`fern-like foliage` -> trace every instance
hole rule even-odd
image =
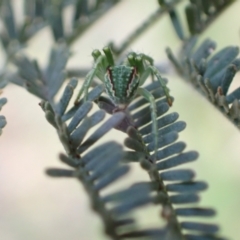
[[[213,104],[231,121],[239,128],[240,113],[239,98],[239,88],[230,93],[228,91],[235,74],[240,70],[240,61],[237,57],[239,53],[238,47],[230,46],[223,49],[211,57],[212,53],[216,47],[216,43],[208,38],[196,49],[195,48],[197,41],[197,34],[203,32],[216,17],[228,6],[235,1],[230,0],[220,1],[203,1],[192,1],[185,7],[185,11],[190,37],[186,38],[181,23],[175,10],[170,15],[176,33],[183,42],[183,46],[179,54],[175,57],[170,48],[166,50],[168,57],[173,64],[177,72],[188,82],[205,95],[208,100]]]
[[[68,44],[72,43],[75,40],[90,26],[117,3],[120,1],[116,0],[99,0],[95,1],[90,4],[87,0],[76,0],[78,1],[70,0],[62,0],[58,1],[50,0],[24,0],[24,19],[21,24],[17,24],[15,15],[13,9],[13,1],[3,0],[0,3],[1,17],[6,29],[0,33],[1,40],[6,50],[8,50],[13,40],[17,40],[20,46],[22,46],[43,27],[48,26],[51,28],[55,41],[65,39]],[[71,7],[75,10],[72,16],[71,26],[69,28],[67,34],[64,28],[64,21],[63,12],[67,7]]]
[[[181,142],[177,142],[178,133],[185,128],[186,124],[181,121],[177,121],[178,117],[177,113],[166,114],[170,107],[165,102],[163,90],[156,81],[146,87],[153,95],[157,104],[159,147],[157,155],[157,163],[151,162],[151,155],[146,154],[154,150],[153,139],[151,132],[151,120],[149,106],[146,106],[146,100],[140,97],[127,108],[128,112],[133,120],[134,127],[127,128],[128,137],[125,141],[125,146],[132,150],[125,152],[132,162],[138,162],[148,172],[151,181],[144,183],[151,186],[153,192],[156,192],[159,198],[156,203],[161,204],[163,208],[161,216],[166,220],[166,227],[163,229],[164,233],[161,239],[222,239],[215,235],[218,229],[217,225],[211,224],[206,224],[202,222],[188,221],[179,222],[176,216],[193,217],[210,217],[214,215],[215,211],[207,208],[181,207],[184,204],[196,203],[199,199],[197,193],[207,188],[206,182],[200,181],[194,181],[194,172],[188,169],[171,169],[185,163],[193,161],[197,159],[198,153],[194,151],[184,152],[185,143]],[[181,229],[186,229],[190,232],[186,234]],[[128,237],[135,235],[128,234]],[[141,235],[136,233],[136,237]],[[199,233],[194,234],[195,230]],[[110,109],[108,104],[108,111]]]
[[[198,34],[202,32],[208,27],[210,23],[218,17],[224,9],[225,10],[232,2],[233,4],[234,0],[211,0],[207,1],[201,0],[194,1],[190,0],[189,2],[190,2],[185,8],[185,12],[188,25],[189,32],[193,35]]]
[[[194,49],[197,39],[193,38],[186,43],[180,56],[181,56],[178,61],[173,55],[170,49],[167,50],[169,58],[173,63],[176,69],[183,77],[187,81],[193,85],[197,89],[215,106],[239,128],[240,124],[240,107],[239,103],[240,95],[240,87],[229,93],[229,88],[236,74],[240,69],[240,59],[237,57],[239,53],[238,47],[230,46],[223,49],[212,56],[211,56],[216,46],[215,42],[207,38],[195,51]]]
[[[6,123],[6,118],[4,116],[0,115],[0,136],[2,133],[2,129],[5,127]],[[7,100],[6,98],[0,98],[0,112],[4,104],[6,104]]]
[[[63,41],[66,46],[71,44],[76,40],[94,23],[109,10],[117,4],[120,0],[99,0],[95,1],[90,4],[88,0],[61,0],[57,1],[53,0],[23,0],[23,21],[18,21],[15,14],[14,7],[14,1],[2,0],[0,3],[0,18],[4,27],[0,30],[0,39],[5,55],[6,56],[0,56],[5,59],[4,67],[0,70],[0,80],[7,84],[7,79],[11,79],[13,83],[23,85],[22,81],[20,80],[19,75],[13,76],[11,71],[8,67],[11,62],[22,68],[21,64],[27,64],[23,67],[33,67],[30,74],[34,74],[35,79],[37,76],[43,83],[44,74],[40,75],[41,73],[38,66],[35,61],[30,63],[27,58],[19,60],[19,56],[15,56],[18,52],[26,47],[29,40],[38,32],[47,26],[51,28],[54,42],[58,43]],[[64,15],[64,11],[68,8],[72,8],[73,10],[71,23],[68,29],[64,29],[64,24],[65,20]],[[38,90],[34,89],[34,94],[42,98],[45,95],[43,99],[46,99],[48,93],[37,93]],[[31,92],[34,87],[31,83],[31,87],[26,86]],[[26,75],[25,70],[22,69],[20,75]],[[53,55],[57,52],[53,50]],[[66,57],[58,55],[58,57]],[[26,68],[30,71],[31,68]]]
[[[124,113],[120,112],[113,115],[108,120],[104,121],[105,111],[101,110],[94,112],[91,116],[87,116],[93,105],[91,101],[99,97],[103,89],[101,86],[97,87],[89,93],[88,101],[72,108],[68,112],[66,109],[73,93],[73,91],[77,84],[77,80],[72,79],[67,86],[58,104],[54,107],[48,102],[42,101],[41,105],[47,119],[56,129],[60,140],[65,148],[66,154],[60,154],[60,160],[70,166],[73,170],[51,168],[46,171],[50,176],[59,177],[74,177],[81,181],[90,197],[93,210],[97,212],[102,218],[105,228],[105,233],[113,239],[122,239],[124,235],[129,234],[130,229],[136,229],[134,218],[125,217],[126,213],[131,213],[131,211],[141,206],[151,202],[156,198],[151,196],[151,188],[145,184],[138,184],[119,192],[115,192],[101,197],[101,191],[129,172],[130,167],[122,161],[124,159],[129,161],[124,151],[122,146],[114,142],[108,142],[99,146],[94,147],[95,142],[99,140],[104,134],[121,123],[125,117]],[[153,236],[161,233],[161,230],[152,229],[142,230],[142,234]],[[85,140],[83,140],[86,132],[100,122],[104,122]],[[107,203],[114,206],[110,208],[106,207]],[[118,230],[124,227],[129,230]],[[67,120],[70,120],[69,124],[65,124]],[[86,151],[93,146],[93,150]]]
[[[65,67],[69,56],[69,52],[66,46],[61,44],[55,46],[50,53],[49,62],[46,69],[40,69],[37,60],[31,60],[26,56],[22,54],[18,54],[15,58],[13,62],[17,68],[17,72],[9,72],[6,77],[9,81],[18,85],[26,88],[30,92],[41,99],[46,100],[52,102],[54,97],[59,90],[66,78],[66,74]]]
[[[137,98],[124,112],[113,113],[114,106],[106,97],[100,97],[103,91],[103,86],[99,85],[90,92],[87,102],[80,101],[79,105],[73,107],[65,111],[76,86],[76,80],[72,79],[67,86],[58,104],[54,107],[47,102],[40,103],[47,119],[56,129],[67,155],[60,155],[60,160],[69,165],[74,170],[50,168],[46,171],[50,176],[59,177],[76,177],[82,181],[87,191],[91,196],[95,196],[92,200],[92,207],[103,219],[105,226],[105,232],[114,239],[160,239],[172,240],[185,239],[222,239],[215,235],[218,230],[218,225],[192,221],[179,221],[177,217],[209,217],[214,215],[215,211],[208,208],[180,207],[184,204],[191,204],[199,201],[198,192],[207,189],[207,184],[202,181],[194,181],[194,172],[188,169],[168,170],[182,164],[196,160],[198,154],[194,151],[184,152],[185,143],[177,141],[178,133],[184,129],[186,125],[183,121],[177,121],[178,117],[177,113],[166,114],[169,108],[164,97],[164,93],[159,83],[154,82],[146,87],[154,96],[157,104],[159,147],[156,164],[151,161],[151,153],[154,149],[153,138],[151,131],[151,115],[146,100],[141,97]],[[162,204],[162,210],[161,216],[166,222],[165,228],[156,229],[138,229],[134,224],[134,219],[122,219],[122,215],[129,212],[145,203]],[[127,189],[107,195],[100,199],[98,192],[125,174],[129,170],[128,162],[139,163],[148,173],[150,177],[149,182],[140,182]],[[118,144],[111,142],[92,149],[94,150],[86,151],[98,140],[113,127],[127,133],[129,137],[125,138],[125,146],[130,150],[124,151]],[[91,109],[94,99],[100,107],[113,115],[84,141],[84,137],[88,130],[103,119],[105,111],[99,110],[89,117],[87,115]],[[106,203],[117,203],[117,207],[110,209],[105,207]],[[190,233],[185,233],[182,229],[187,229]],[[117,230],[121,226],[122,231]],[[69,120],[69,124],[64,123]]]
[[[87,101],[81,100],[77,105],[71,106],[70,102],[77,84],[77,79],[72,78],[67,85],[59,101],[55,101],[56,94],[60,89],[67,77],[66,63],[69,56],[68,46],[72,43],[90,26],[109,9],[120,1],[114,0],[97,0],[89,5],[87,0],[62,0],[58,1],[50,0],[25,0],[24,23],[16,24],[15,18],[11,1],[1,0],[0,5],[1,17],[5,28],[0,34],[1,41],[6,54],[6,66],[11,62],[17,68],[15,72],[7,68],[2,70],[0,81],[4,79],[23,87],[42,100],[40,104],[47,120],[55,129],[66,153],[60,155],[60,160],[69,168],[49,168],[46,173],[53,177],[70,177],[79,180],[83,185],[90,199],[92,208],[102,219],[106,234],[113,239],[214,240],[220,240],[217,225],[203,222],[216,214],[212,208],[193,207],[190,205],[199,201],[198,193],[206,189],[208,185],[203,181],[194,181],[195,174],[191,169],[177,167],[183,164],[194,161],[199,157],[196,151],[184,151],[186,144],[177,140],[179,132],[185,128],[186,124],[182,121],[178,121],[178,113],[167,113],[169,108],[160,85],[154,81],[145,88],[153,94],[157,107],[158,141],[157,162],[151,161],[154,148],[154,142],[152,134],[152,125],[150,107],[144,98],[138,97],[123,111],[115,112],[113,103],[103,94],[104,87],[95,83],[95,87],[89,92]],[[239,126],[239,89],[229,94],[227,92],[234,75],[239,68],[238,49],[234,47],[228,47],[208,59],[215,46],[214,41],[206,40],[197,50],[193,50],[197,39],[193,35],[202,32],[232,0],[192,1],[186,5],[186,14],[191,38],[186,38],[175,7],[180,1],[176,0],[170,1],[158,0],[160,7],[147,20],[118,47],[111,43],[112,49],[118,59],[128,46],[165,13],[168,13],[179,38],[184,43],[184,47],[179,57],[175,57],[169,48],[168,55],[179,73],[205,94],[209,99]],[[55,41],[65,43],[58,43],[52,49],[47,67],[41,70],[36,60],[31,60],[19,51],[24,47],[27,41],[46,25],[50,26]],[[132,211],[146,204],[162,205],[161,217],[165,222],[164,227],[142,229],[137,225],[137,221]],[[103,194],[103,190],[127,174],[130,169],[130,163],[138,164],[149,174],[149,181],[137,182],[131,186],[119,191]],[[123,144],[112,141],[100,145],[96,144],[101,138],[114,128],[127,134]],[[70,6],[75,9],[72,19],[70,32],[64,29],[63,11]],[[0,133],[6,122],[4,117],[0,116]],[[0,108],[7,101],[3,97],[0,101]],[[97,105],[101,109],[92,111],[93,105]],[[201,216],[201,222],[190,219]],[[105,117],[106,112],[111,115],[106,121]],[[185,220],[178,220],[181,216]],[[83,72],[79,68],[77,72]],[[89,131],[93,132],[88,136]]]
[[[185,10],[185,15],[187,23],[190,36],[193,36],[202,33],[228,6],[234,2],[234,0],[211,0],[207,1],[203,0],[190,0],[186,1]],[[172,23],[177,35],[180,40],[184,41],[188,39],[187,35],[184,31],[176,8],[171,8],[173,9],[169,9],[169,15]],[[159,5],[162,7],[166,7],[170,5],[171,1],[169,2],[165,0],[158,0]]]

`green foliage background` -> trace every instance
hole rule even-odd
[[[39,99],[27,93],[21,88],[11,85],[4,90],[3,96],[8,98],[8,103],[1,111],[7,118],[8,125],[3,131],[0,141],[0,200],[1,204],[0,213],[0,233],[1,239],[11,240],[32,239],[79,239],[79,232],[82,240],[97,239],[108,239],[102,233],[102,227],[100,219],[90,210],[88,199],[78,182],[66,180],[51,180],[43,174],[43,169],[50,165],[58,166],[57,153],[63,150],[58,140],[54,129],[46,122],[38,105]],[[208,181],[209,190],[201,194],[202,206],[214,207],[218,213],[214,221],[221,225],[221,234],[235,240],[239,238],[240,209],[239,205],[240,199],[240,151],[239,144],[240,138],[239,131],[190,86],[180,80],[178,76],[173,73],[168,76],[171,93],[175,99],[173,109],[180,114],[180,119],[187,122],[187,129],[180,134],[180,138],[188,144],[187,150],[194,149],[200,152],[199,161],[187,165],[196,170],[197,179]],[[90,67],[92,62],[91,51],[96,48],[101,49],[111,40],[118,45],[157,7],[157,2],[153,0],[125,0],[104,16],[77,41],[71,49],[73,54],[68,63],[69,67],[80,66]],[[179,42],[167,16],[163,18],[155,24],[131,45],[131,49],[138,52],[143,52],[153,57],[157,63],[162,63],[168,66],[165,51],[167,45],[176,51],[179,47]],[[233,5],[222,14],[202,35],[200,39],[210,38],[217,42],[217,49],[230,45],[239,45],[239,18],[240,2],[236,1]],[[44,65],[53,42],[49,28],[45,28],[30,40],[27,52],[30,56],[36,58]],[[131,178],[122,180],[115,188],[120,188],[126,183],[140,179],[145,179],[149,177],[139,168],[135,167],[134,174]],[[150,219],[154,222],[155,209],[145,209],[149,212],[145,216],[146,220]],[[117,134],[117,139],[124,138],[122,134],[118,132],[108,134],[102,141],[110,139]],[[235,84],[239,87],[240,79],[236,79]],[[16,0],[16,6],[21,4]],[[148,222],[144,224],[152,225]]]

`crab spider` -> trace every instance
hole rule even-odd
[[[105,90],[108,95],[113,103],[116,107],[116,111],[124,110],[137,95],[143,96],[150,104],[151,115],[152,121],[152,133],[154,141],[154,162],[156,159],[156,154],[158,147],[158,138],[157,134],[158,130],[157,123],[157,117],[155,100],[153,96],[149,91],[142,87],[149,75],[156,76],[156,77],[164,91],[169,105],[171,105],[172,101],[170,96],[169,91],[164,82],[159,72],[155,66],[153,66],[153,59],[145,54],[137,54],[133,52],[129,53],[125,62],[121,65],[115,65],[114,62],[113,55],[109,47],[105,47],[103,50],[104,55],[98,50],[94,50],[92,54],[95,63],[94,66],[87,75],[82,87],[78,94],[77,98],[75,102],[76,104],[81,97],[84,93],[84,100],[87,100],[88,90],[94,77],[97,76],[103,83],[105,87]]]

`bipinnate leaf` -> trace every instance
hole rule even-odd
[[[7,123],[6,118],[4,116],[0,115],[0,136],[2,134],[2,130],[5,126]],[[5,98],[0,98],[0,111],[1,111],[3,104],[4,106],[7,102],[7,99]]]
[[[26,87],[28,91],[40,98],[40,99],[45,100],[52,102],[54,97],[59,90],[66,78],[65,67],[67,60],[69,56],[69,52],[67,48],[64,44],[59,44],[54,47],[51,52],[49,62],[45,70],[40,68],[36,60],[30,60],[27,56],[20,54],[15,57],[13,61],[18,70],[17,74],[13,74],[9,76],[11,82],[16,82],[20,85]]]
[[[185,43],[178,60],[168,48],[168,55],[175,67],[185,80],[192,84],[215,106],[239,128],[240,116],[240,106],[239,102],[240,98],[240,93],[239,88],[237,88],[231,92],[228,91],[236,74],[240,69],[240,59],[237,57],[239,53],[239,48],[235,46],[229,46],[224,48],[211,56],[216,44],[212,40],[206,39],[195,51],[193,47],[196,43],[196,38],[194,37]]]

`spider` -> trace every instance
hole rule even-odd
[[[154,76],[155,75],[164,91],[169,105],[171,106],[172,100],[169,94],[169,91],[157,68],[153,64],[153,59],[145,54],[137,54],[134,52],[129,53],[126,59],[122,65],[115,65],[112,52],[109,47],[103,47],[103,55],[99,50],[95,50],[91,53],[94,59],[94,66],[87,75],[82,87],[79,92],[75,103],[77,103],[83,93],[86,101],[88,94],[88,90],[91,85],[93,79],[96,75],[103,83],[107,94],[116,107],[115,111],[124,111],[126,108],[137,95],[143,96],[150,104],[152,124],[152,133],[154,144],[154,161],[156,161],[156,154],[158,147],[158,140],[157,131],[158,133],[156,106],[155,100],[152,94],[142,86],[150,75]]]

